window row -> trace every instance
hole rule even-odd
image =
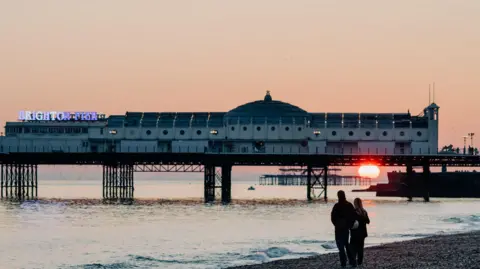
[[[423,135],[421,131],[417,131],[416,134],[419,138],[420,137]],[[370,131],[366,131],[365,134],[366,137],[371,136],[371,132]],[[348,135],[350,136],[354,136],[355,133],[353,131],[349,131]],[[383,131],[382,134],[382,136],[387,136],[388,134],[388,132],[387,131]],[[405,133],[404,131],[400,131],[399,135],[403,137],[404,135],[405,137]],[[332,136],[336,136],[337,134],[337,132],[336,131],[332,131],[331,134]],[[316,133],[314,133],[318,136],[319,133],[320,135],[320,132]]]
[[[322,132],[318,130],[313,131],[313,132],[315,136],[319,136]],[[364,135],[368,137],[371,136],[371,131],[366,131]],[[416,134],[419,138],[420,137],[424,134],[420,131],[417,131]],[[145,134],[147,135],[151,135],[153,131],[149,130],[146,130]],[[163,130],[162,134],[164,135],[168,135],[170,131],[166,130]],[[211,129],[210,134],[218,134],[218,130],[212,130]],[[405,136],[405,132],[400,130],[399,134],[401,137]],[[348,135],[350,136],[354,136],[355,132],[353,131],[349,131]],[[386,136],[388,135],[388,131],[383,131],[381,136]],[[202,135],[202,131],[197,129],[196,134],[198,135]],[[337,131],[332,131],[330,135],[335,136],[337,135]],[[179,134],[181,135],[185,135],[185,130],[180,130]],[[117,134],[117,130],[111,130],[110,133],[113,134]],[[244,125],[243,130],[243,131],[247,131],[249,129],[245,126]],[[257,131],[261,131],[261,127],[259,125],[256,129]],[[270,130],[275,131],[275,127],[273,125]],[[289,127],[285,127],[285,131],[289,131],[290,129]],[[302,130],[301,126],[297,128],[298,131],[302,131]],[[231,127],[231,130],[234,131],[236,127]],[[134,133],[134,131],[132,131],[132,136]],[[103,128],[101,133],[103,134]]]
[[[6,127],[6,133],[7,135],[14,134],[22,134],[20,133],[29,134],[65,134],[63,133],[70,134],[84,134],[88,133],[88,128],[86,127]]]

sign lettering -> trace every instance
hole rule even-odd
[[[96,112],[79,112],[57,111],[20,111],[19,113],[18,120],[25,121],[97,121],[100,119],[105,119],[105,114],[100,114]]]

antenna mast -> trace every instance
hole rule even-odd
[[[428,107],[431,103],[431,84],[429,84],[429,98]]]
[[[435,82],[433,82],[433,103],[435,103]]]

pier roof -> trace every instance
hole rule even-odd
[[[227,112],[226,117],[292,117],[308,117],[310,113],[298,107],[291,104],[275,100],[273,100],[268,90],[263,100],[256,101],[247,103],[239,106]]]

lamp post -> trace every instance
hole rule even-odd
[[[469,138],[470,136],[471,144],[472,149],[474,145],[473,142],[473,138],[475,134],[473,133],[468,133]]]
[[[471,142],[470,146],[471,150],[471,154],[473,155],[475,154],[474,149],[473,138],[475,134],[473,133],[468,133],[468,137],[470,137],[470,142]]]

